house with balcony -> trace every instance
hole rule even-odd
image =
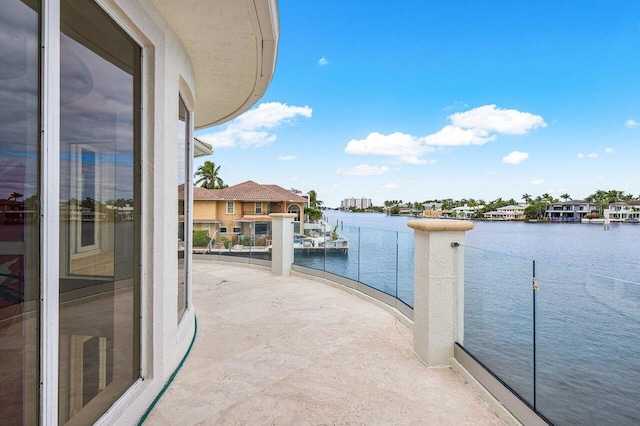
[[[205,230],[208,237],[215,239],[218,243],[223,238],[236,244],[239,236],[268,236],[272,233],[270,213],[286,213],[295,214],[294,223],[294,232],[300,233],[304,223],[304,208],[307,198],[277,185],[266,185],[257,183],[252,180],[222,189],[208,189],[200,187],[193,187],[193,230]],[[178,192],[180,201],[184,196],[184,186],[180,186]]]
[[[619,202],[611,203],[607,209],[604,209],[604,219],[616,222],[636,222],[640,221],[640,200],[629,200]]]
[[[590,214],[598,214],[598,207],[595,203],[591,203],[583,200],[572,200],[568,201],[552,203],[547,209],[544,216],[552,221],[579,221]]]
[[[518,205],[510,205],[498,208],[494,211],[484,213],[484,218],[491,220],[497,220],[501,221],[508,220],[523,220],[525,217],[524,213],[525,207]]]

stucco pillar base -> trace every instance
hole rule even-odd
[[[297,216],[296,214],[286,213],[273,213],[269,215],[272,219],[272,274],[280,276],[290,275],[292,263],[294,259],[293,238],[293,221]]]
[[[414,257],[414,352],[429,367],[448,367],[454,355],[454,346],[457,334],[462,332],[463,295],[459,294],[463,281],[462,277],[463,265],[461,255],[462,247],[453,247],[452,243],[465,244],[465,231],[473,229],[473,224],[467,221],[451,220],[415,220],[407,223],[414,231],[415,252]]]

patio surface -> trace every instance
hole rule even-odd
[[[223,262],[193,259],[193,296],[198,322],[198,332],[193,349],[180,372],[147,419],[145,425],[352,425],[504,425],[494,412],[449,368],[428,369],[412,354],[412,331],[386,311],[354,295],[320,282],[296,276],[274,277],[268,269],[256,269]]]

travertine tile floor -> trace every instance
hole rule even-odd
[[[209,260],[194,260],[194,281],[193,298],[198,318],[198,333],[192,352],[174,381],[146,421],[146,425],[423,425],[503,425],[501,421],[479,397],[449,368],[428,369],[412,354],[412,332],[386,311],[356,296],[331,286],[301,277],[275,277],[266,269],[257,269]]]

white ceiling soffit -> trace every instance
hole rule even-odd
[[[176,33],[189,55],[195,71],[196,85],[195,127],[199,129],[226,122],[246,111],[263,96],[274,75],[277,54],[279,33],[279,20],[276,0],[153,0],[159,10]]]

